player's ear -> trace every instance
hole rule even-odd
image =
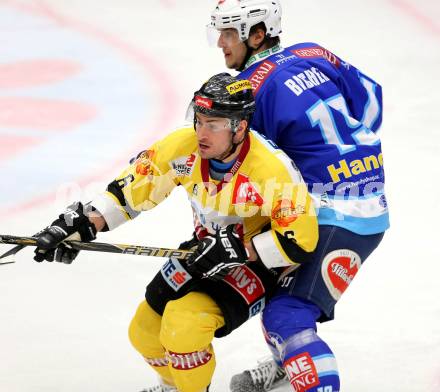
[[[248,123],[245,119],[241,120],[235,130],[235,134],[237,137],[237,139],[241,140],[244,136],[244,134],[246,131],[248,127]]]
[[[250,32],[248,42],[249,46],[255,49],[259,48],[263,42],[265,38],[266,33],[264,29],[265,28],[259,27]]]

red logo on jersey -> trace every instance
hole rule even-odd
[[[139,156],[135,162],[136,166],[136,173],[142,175],[146,175],[150,173],[150,166],[154,155],[154,151],[152,150],[146,150]]]
[[[298,218],[298,214],[302,214],[305,212],[305,208],[303,206],[299,206],[295,207],[293,201],[288,199],[282,199],[277,202],[272,212],[271,216],[274,221],[276,221],[279,226],[286,227],[293,222]]]
[[[277,66],[277,65],[267,60],[266,60],[256,68],[256,69],[248,79],[251,82],[253,90],[253,94],[256,95],[258,91],[264,83],[270,74],[274,71]]]
[[[335,55],[331,52],[321,47],[317,46],[316,47],[304,48],[300,49],[292,50],[292,54],[293,53],[299,57],[304,58],[324,58],[332,64],[336,66],[337,67],[339,67],[341,63],[337,56]]]
[[[238,174],[233,193],[232,205],[241,204],[252,203],[258,206],[262,206],[264,202],[263,198],[261,196],[257,191],[253,185],[249,181],[249,177],[242,174]]]
[[[206,108],[211,108],[213,104],[213,101],[207,98],[196,96],[195,99],[195,105],[198,106]]]
[[[186,162],[187,167],[191,168],[193,165],[196,158],[196,155],[195,154],[191,154],[188,158]]]
[[[249,304],[250,304],[262,297],[265,293],[264,286],[260,279],[250,268],[246,266],[234,268],[224,279],[224,281],[234,288],[245,300]]]
[[[182,284],[186,282],[187,278],[187,273],[185,272],[177,272],[170,278],[177,284]]]
[[[351,250],[347,249],[340,249],[331,252],[324,258],[321,269],[323,278],[330,293],[336,301],[338,300],[354,278],[361,266],[361,259],[359,255]]]
[[[320,383],[316,368],[311,357],[309,353],[305,352],[287,360],[283,365],[283,366],[286,371],[289,380],[295,392],[304,392],[316,386]]]

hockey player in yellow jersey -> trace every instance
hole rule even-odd
[[[88,204],[75,203],[38,236],[37,261],[54,260],[71,263],[78,253],[61,242],[75,233],[84,241],[95,240],[97,231],[112,230],[163,201],[175,187],[182,186],[186,191],[194,213],[195,237],[180,247],[195,250],[188,260],[168,259],[147,287],[145,298],[139,306],[129,328],[129,337],[134,347],[160,376],[160,385],[143,390],[147,392],[202,392],[208,390],[215,368],[215,355],[212,345],[213,338],[225,336],[263,309],[280,275],[305,263],[316,245],[318,234],[317,221],[307,189],[295,165],[283,152],[248,128],[255,104],[250,83],[224,73],[213,76],[194,95],[190,108],[192,124],[177,130],[139,154],[129,167],[107,187],[107,191]]]

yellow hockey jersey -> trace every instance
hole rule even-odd
[[[149,149],[142,152],[108,187],[106,192],[93,200],[92,205],[102,214],[110,230],[135,217],[141,212],[151,209],[165,199],[176,186],[184,186],[193,210],[196,234],[200,238],[209,233],[215,233],[216,229],[235,224],[244,241],[252,241],[260,258],[268,268],[288,266],[306,261],[308,253],[314,250],[318,239],[318,227],[315,212],[306,187],[298,170],[289,157],[257,133],[250,131],[233,166],[222,181],[213,180],[209,174],[209,160],[203,159],[198,155],[197,137],[192,127],[183,127],[152,145]]]

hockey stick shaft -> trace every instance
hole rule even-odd
[[[0,261],[0,264],[10,264],[15,263],[15,255],[20,251],[26,247],[25,245],[18,245],[1,255],[0,256],[0,260],[5,259],[2,261]],[[44,229],[31,236],[35,237],[44,231],[46,229]]]
[[[193,253],[192,251],[175,249],[152,247],[135,245],[115,244],[95,242],[65,241],[66,244],[77,250],[83,250],[100,252],[124,254],[145,256],[162,257],[173,257],[179,259],[188,259]],[[37,238],[31,237],[4,235],[0,235],[0,244],[6,244],[26,246],[37,246]]]

